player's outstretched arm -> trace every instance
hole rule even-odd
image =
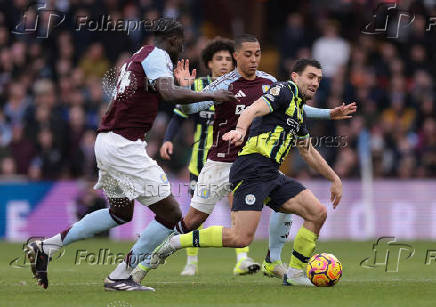
[[[345,103],[344,103],[340,106],[330,110],[330,118],[333,120],[337,120],[348,119],[352,118],[352,114],[354,114],[357,110],[357,106],[356,102],[352,102],[352,103],[345,105]]]
[[[299,150],[300,154],[309,166],[327,179],[332,182],[331,191],[331,200],[333,204],[333,208],[336,208],[340,201],[342,196],[342,183],[339,177],[319,153],[311,144],[310,138],[307,138],[303,141],[299,142],[297,146]]]
[[[213,92],[196,92],[186,88],[175,85],[173,78],[158,78],[154,83],[154,87],[156,91],[158,91],[160,95],[163,100],[177,104],[189,104],[193,102],[205,101],[228,102],[236,102],[237,98],[229,91],[225,90],[221,90]]]
[[[251,124],[255,117],[263,116],[268,114],[272,111],[263,98],[260,98],[242,112],[240,116],[235,130],[232,130],[224,134],[222,138],[225,141],[230,141],[232,144],[241,145],[245,137],[247,129]]]
[[[331,109],[324,109],[312,107],[306,104],[303,107],[305,114],[308,118],[317,119],[324,119],[339,120],[352,118],[352,114],[357,111],[357,104],[354,102],[347,105],[346,106],[344,102],[341,106]]]

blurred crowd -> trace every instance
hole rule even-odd
[[[200,64],[200,53],[210,37],[206,37],[197,1],[168,0],[164,1],[143,0],[135,1],[107,0],[69,0],[47,1],[47,11],[28,9],[26,0],[12,0],[0,5],[0,175],[5,179],[52,180],[82,178],[94,178],[97,174],[93,149],[98,123],[108,104],[110,92],[101,84],[105,74],[144,44],[151,42],[150,33],[141,28],[131,32],[75,30],[77,17],[88,16],[96,20],[103,14],[110,15],[113,20],[152,20],[161,16],[177,18],[184,24],[186,41],[184,56],[204,74],[204,68]],[[299,57],[313,57],[322,63],[324,77],[315,100],[309,103],[315,107],[332,108],[346,102],[357,101],[359,110],[352,120],[332,122],[328,121],[314,121],[310,123],[310,130],[317,148],[341,176],[351,178],[360,176],[361,152],[370,152],[374,176],[397,178],[436,177],[436,118],[433,81],[436,77],[432,56],[436,51],[433,33],[425,31],[428,16],[436,16],[434,6],[422,6],[404,35],[407,39],[388,39],[384,36],[361,34],[362,22],[343,17],[349,13],[345,10],[338,14],[329,15],[305,8],[291,12],[278,31],[279,35],[269,43],[279,55],[275,71],[267,71],[282,80],[287,79],[293,63]],[[147,134],[149,155],[158,160],[170,174],[187,180],[187,166],[193,141],[193,123],[187,120],[176,140],[174,158],[170,161],[160,161],[159,150],[172,109],[171,105],[163,103],[151,133]],[[66,18],[45,38],[37,38],[24,32],[39,19],[42,26],[50,17],[50,11]],[[314,176],[294,153],[284,166],[284,170],[290,175],[304,178]],[[332,136],[340,136],[340,142],[328,141]],[[41,26],[36,29],[43,35],[48,31]],[[360,141],[365,134],[369,135],[368,143]]]

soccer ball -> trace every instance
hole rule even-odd
[[[338,259],[332,254],[323,253],[321,254],[316,254],[312,256],[308,263],[306,271],[308,277],[315,286],[320,287],[329,287],[333,286],[338,282],[342,275],[342,265]]]

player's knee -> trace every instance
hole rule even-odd
[[[132,221],[133,217],[133,206],[130,205],[130,203],[125,203],[123,206],[119,206],[111,204],[111,209],[110,207],[109,212],[112,218],[119,224],[123,224]]]
[[[254,234],[244,233],[239,233],[234,236],[234,247],[237,248],[242,248],[247,246],[250,245],[253,240],[254,236]]]
[[[181,210],[179,206],[175,206],[173,210],[170,218],[170,222],[175,224],[182,219],[182,214]]]
[[[323,225],[327,218],[327,209],[325,205],[320,204],[319,203],[317,212],[315,216],[315,220],[317,223]]]
[[[156,220],[165,226],[170,229],[173,229],[178,222],[182,219],[182,213],[179,206],[175,205],[176,206],[173,206],[169,209],[156,215]]]
[[[188,214],[183,218],[185,227],[190,231],[197,229],[205,220],[200,214]]]

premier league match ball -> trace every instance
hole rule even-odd
[[[312,256],[308,263],[306,271],[308,277],[315,286],[320,287],[329,287],[333,286],[338,282],[342,275],[342,265],[338,259],[332,254],[323,253],[321,254],[316,254]]]

